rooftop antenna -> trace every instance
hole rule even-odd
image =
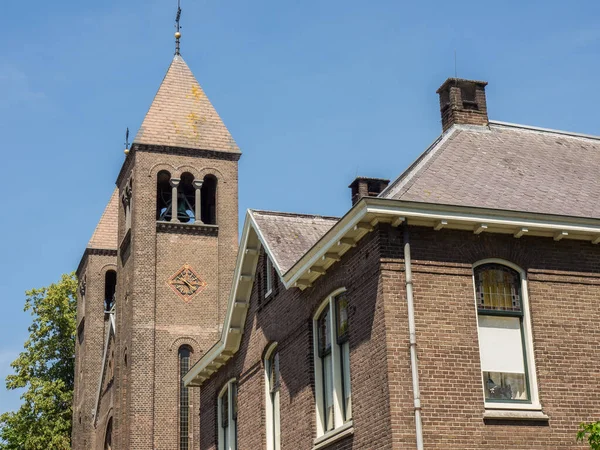
[[[175,55],[180,55],[180,41],[181,35],[180,28],[181,9],[180,4],[180,0],[178,0],[178,7],[176,17],[176,26],[175,24],[176,31],[175,35],[176,41],[176,46]]]
[[[125,144],[126,149],[125,147],[124,153],[127,155],[129,154],[129,149],[130,145],[129,140],[129,129],[127,126],[126,130],[125,139],[126,139]]]

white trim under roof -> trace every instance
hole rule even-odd
[[[600,243],[600,219],[554,215],[526,212],[405,201],[390,199],[365,197],[355,204],[349,212],[343,217],[280,278],[286,288],[298,287],[302,290],[310,287],[319,277],[323,275],[379,223],[388,223],[396,227],[404,223],[414,226],[428,227],[439,232],[448,229],[468,231],[475,234],[488,233],[511,235],[515,238],[526,236],[537,236],[557,240],[583,240],[595,244]],[[272,257],[271,249],[253,219],[250,210],[246,215],[227,312],[220,340],[198,361],[184,377],[185,385],[199,386],[231,358],[239,348],[241,342],[261,245],[265,245],[265,251]]]

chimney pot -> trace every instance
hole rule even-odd
[[[357,177],[349,186],[352,193],[352,205],[356,204],[360,199],[367,196],[374,197],[380,194],[389,184],[391,180],[385,179],[362,177]]]
[[[455,124],[460,124],[479,125],[486,126],[489,121],[487,111],[487,107],[485,89],[487,82],[455,78],[448,78],[437,91],[439,95],[442,126],[444,132]]]

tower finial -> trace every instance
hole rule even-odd
[[[180,21],[181,13],[180,0],[178,0],[178,8],[176,16],[176,26],[175,24],[176,31],[175,35],[176,41],[176,46],[175,55],[180,55],[180,40],[181,36],[180,27]]]
[[[129,140],[129,129],[127,126],[125,137],[126,141],[125,142],[125,148],[124,152],[126,156],[127,155],[129,154],[129,149],[130,145]]]

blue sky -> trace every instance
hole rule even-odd
[[[488,2],[474,1],[422,2],[337,0],[319,1],[231,1],[183,0],[182,54],[244,153],[240,163],[240,217],[248,207],[341,216],[351,206],[348,185],[356,175],[394,178],[432,142],[441,131],[436,90],[447,77],[454,75],[454,53],[456,49],[458,77],[488,80],[488,108],[492,119],[600,135],[597,106],[600,102],[597,84],[600,62],[600,1],[518,1]],[[0,7],[0,150],[3,184],[0,229],[0,378],[4,379],[28,334],[29,316],[22,311],[25,289],[47,285],[75,267],[110,195],[123,158],[124,130],[129,126],[134,136],[172,59],[176,0],[107,0],[96,2],[31,0],[25,3],[3,1]],[[18,395],[0,388],[0,412],[19,407]]]

